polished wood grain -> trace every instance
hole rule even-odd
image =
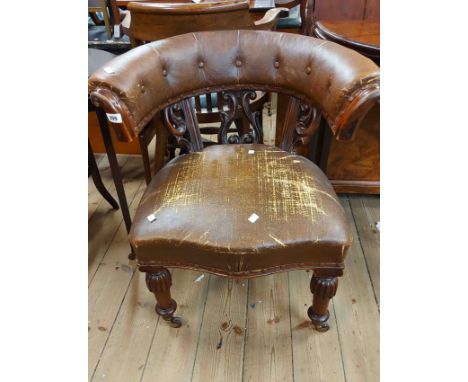
[[[378,64],[380,63],[380,23],[366,20],[348,21],[329,21],[321,20],[314,23],[313,32],[316,37],[326,40],[335,42],[354,50],[368,57]]]
[[[250,11],[255,12],[261,12],[275,7],[275,3],[274,0],[249,0],[249,5]],[[120,7],[125,7],[131,2],[149,2],[170,3],[202,3],[207,1],[178,0],[174,1],[175,0],[115,0],[116,5]]]
[[[360,193],[375,194],[380,192],[380,106],[376,105],[369,112],[362,122],[359,130],[354,140],[346,142],[333,140],[330,145],[328,159],[326,164],[327,174],[337,192]],[[359,20],[334,21],[320,20],[314,24],[313,30],[315,37],[334,42],[354,50],[368,57],[378,64],[380,63],[380,25],[379,21]]]
[[[376,105],[368,114],[363,121],[353,141],[346,142],[333,140],[330,147],[327,168],[327,175],[334,186],[337,192],[350,192],[374,194],[380,192],[380,107]]]
[[[329,36],[334,36],[337,40],[353,42],[367,46],[372,46],[378,48],[380,47],[380,22],[372,22],[360,20],[332,21],[321,20],[316,23],[320,28],[323,31],[327,32]]]
[[[343,20],[347,21],[352,20],[361,20],[378,21],[380,17],[380,0],[315,0],[315,7],[314,16],[315,20],[331,20],[336,21]]]
[[[324,334],[315,332],[305,310],[311,303],[311,294],[307,287],[312,272],[296,271],[255,279],[234,281],[207,274],[201,280],[196,281],[203,273],[185,270],[172,270],[173,285],[171,292],[178,303],[177,314],[186,320],[180,329],[171,328],[154,314],[154,298],[146,289],[144,273],[134,272],[134,262],[127,259],[127,239],[120,212],[112,210],[90,181],[89,193],[98,204],[89,222],[90,279],[89,294],[89,380],[94,382],[107,380],[117,382],[140,381],[202,381],[219,380],[225,382],[254,381],[253,377],[263,376],[269,381],[280,380],[302,382],[348,382],[379,381],[379,312],[375,297],[377,268],[369,263],[370,256],[378,259],[378,236],[366,227],[379,217],[379,198],[375,196],[340,197],[352,226],[354,241],[346,261],[347,276],[342,278],[336,295],[330,303],[330,330]],[[123,173],[132,215],[145,187],[143,173],[139,158],[119,156],[119,163],[125,163]],[[104,170],[107,165],[104,157],[98,164],[105,182],[110,181],[110,174]],[[264,364],[252,362],[252,358],[265,360],[272,368],[267,370]]]

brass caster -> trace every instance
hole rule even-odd
[[[169,326],[173,327],[174,328],[178,328],[182,326],[182,322],[181,318],[177,317],[165,317],[163,318],[167,323],[168,321]]]
[[[315,324],[313,325],[315,330],[319,332],[327,332],[329,329],[330,328],[328,324],[324,324],[316,325]]]
[[[319,332],[325,332],[329,330],[329,326],[327,322],[329,318],[329,314],[328,310],[327,313],[323,315],[316,315],[313,311],[312,306],[308,309],[307,313],[309,318],[311,319],[314,329]]]

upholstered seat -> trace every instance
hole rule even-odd
[[[144,45],[114,59],[110,64],[112,74],[100,69],[90,79],[91,98],[100,109],[101,119],[106,123],[106,115],[121,140],[132,140],[154,117],[163,118],[167,131],[188,153],[171,161],[152,179],[137,211],[130,234],[140,271],[145,272],[147,285],[156,298],[156,313],[177,328],[182,323],[174,314],[178,306],[170,292],[172,281],[168,267],[193,268],[232,277],[253,277],[290,269],[313,269],[310,288],[315,298],[307,314],[317,330],[328,331],[329,302],[336,292],[344,267],[344,258],[352,240],[344,212],[325,174],[308,159],[295,154],[312,145],[314,136],[320,128],[327,129],[339,139],[351,140],[367,111],[379,100],[379,70],[371,61],[354,52],[333,43],[288,33],[239,30],[191,33]],[[273,91],[291,96],[284,120],[280,148],[263,145],[263,131],[257,111],[253,112],[251,101],[256,91]],[[191,100],[195,95],[220,92],[231,107],[220,114],[219,140],[224,144],[205,148]],[[232,132],[231,127],[240,108],[249,123],[248,131]]]
[[[343,210],[330,183],[318,167],[304,157],[291,154],[276,147],[254,144],[250,145],[216,145],[199,152],[178,157],[163,168],[152,181],[143,197],[133,224],[130,239],[141,265],[182,265],[204,268],[226,274],[247,272],[251,273],[282,267],[336,266],[342,264],[345,250],[350,244],[351,236]],[[253,223],[248,220],[255,213],[259,218]],[[156,219],[152,223],[146,218],[153,213]]]

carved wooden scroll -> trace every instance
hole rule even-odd
[[[223,97],[228,106],[228,111],[220,111],[221,125],[218,135],[218,142],[223,144],[254,143],[263,143],[263,129],[260,123],[260,111],[252,112],[250,106],[250,101],[256,99],[256,92],[252,90],[246,91],[228,91],[224,92]],[[254,128],[250,128],[248,132],[241,135],[241,132],[237,135],[233,134],[228,137],[229,130],[235,118],[237,112],[241,107],[250,124]]]
[[[294,97],[290,97],[284,123],[283,134],[281,145],[281,149],[294,153],[299,146],[308,144],[312,136],[315,134],[319,127],[321,115],[317,108]]]
[[[254,90],[234,90],[223,92],[224,105],[219,109],[221,123],[218,133],[218,142],[222,144],[240,144],[263,143],[263,128],[260,121],[261,110],[252,112],[250,103],[258,97]],[[299,146],[307,144],[318,129],[321,115],[317,108],[294,97],[290,97],[283,132],[281,148],[294,153]],[[165,123],[170,133],[175,137],[177,143],[189,152],[204,150],[196,117],[195,105],[188,99],[170,106],[164,110]],[[239,118],[239,114],[244,114],[249,126],[247,132],[232,128],[234,122]]]
[[[198,151],[203,151],[203,145],[195,113],[189,100],[185,100],[174,104],[164,109],[164,121],[169,131],[175,138],[177,143],[183,147],[189,152]]]

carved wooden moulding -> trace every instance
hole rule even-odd
[[[221,122],[217,134],[217,144],[242,144],[263,143],[264,134],[262,125],[261,110],[252,111],[251,102],[257,99],[258,95],[255,90],[229,90],[223,92],[223,100],[222,107],[218,110]],[[185,99],[164,109],[164,122],[170,133],[174,136],[177,143],[189,152],[200,151],[204,148],[197,120],[197,114],[192,99]],[[290,152],[295,152],[298,147],[309,143],[310,139],[318,129],[322,115],[317,108],[295,97],[291,97],[291,101],[288,110],[288,118],[292,118],[293,123],[287,123],[288,128],[284,131],[281,148]],[[235,124],[236,117],[237,119],[240,111],[249,123],[248,131],[244,131]]]

